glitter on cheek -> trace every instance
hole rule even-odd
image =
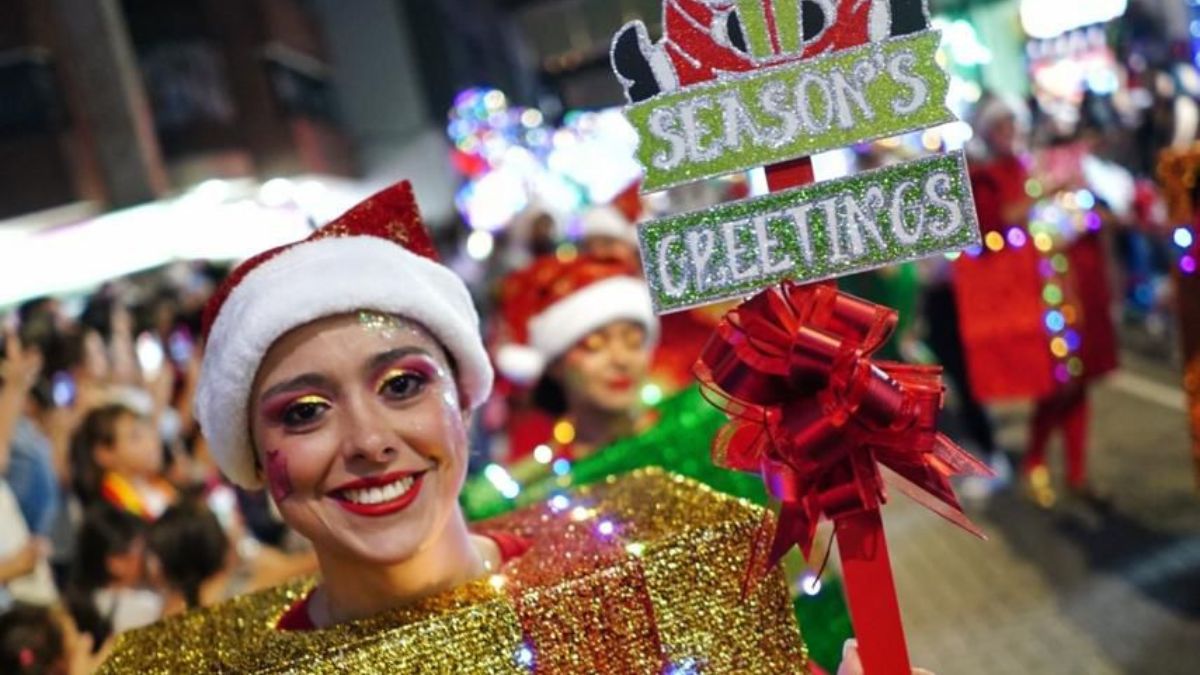
[[[268,486],[275,503],[281,502],[295,493],[288,467],[287,457],[278,449],[267,451],[266,473]]]

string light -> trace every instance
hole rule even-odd
[[[1063,302],[1063,294],[1061,288],[1055,284],[1047,284],[1043,290],[1043,298],[1046,303],[1053,306],[1057,306]]]
[[[574,244],[567,242],[559,245],[555,252],[556,257],[563,262],[570,262],[578,257],[578,250]]]
[[[570,461],[564,458],[559,458],[554,461],[551,466],[551,471],[557,476],[565,476],[570,473],[571,467]]]
[[[1001,251],[1004,247],[1004,238],[1000,233],[992,231],[985,236],[985,244],[988,250],[995,252]]]
[[[612,521],[604,520],[598,524],[597,529],[600,535],[607,537],[612,535],[615,531],[615,526]]]
[[[480,261],[484,260],[490,256],[494,249],[494,238],[492,234],[483,230],[475,230],[467,237],[466,248],[468,254],[472,259]]]
[[[1186,249],[1190,248],[1194,242],[1194,237],[1191,231],[1185,227],[1179,227],[1174,230],[1173,237],[1173,241],[1179,248]]]
[[[1190,255],[1186,255],[1181,258],[1179,265],[1182,272],[1189,275],[1196,273],[1197,269],[1197,263],[1196,258]]]
[[[561,420],[554,425],[552,434],[556,442],[562,445],[570,445],[575,439],[576,433],[573,424],[569,421],[565,420]]]
[[[486,466],[484,470],[484,475],[492,484],[505,498],[514,499],[520,494],[521,488],[520,484],[512,477],[504,467],[493,463]]]
[[[649,383],[641,388],[640,396],[642,403],[648,406],[653,406],[658,404],[663,398],[663,391],[657,384]]]
[[[554,458],[554,454],[552,448],[545,444],[541,444],[536,446],[533,452],[533,456],[536,461],[541,464],[549,464]]]
[[[1047,327],[1053,334],[1061,331],[1066,327],[1066,321],[1062,312],[1054,310],[1047,313],[1045,319],[1045,323]]]
[[[1007,242],[1015,248],[1022,248],[1027,242],[1027,237],[1023,230],[1018,227],[1014,227],[1009,230],[1007,234]]]
[[[1061,337],[1055,337],[1051,342],[1051,352],[1058,358],[1065,358],[1069,353],[1068,345],[1065,339]]]
[[[1040,276],[1044,279],[1048,279],[1054,276],[1055,270],[1048,260],[1047,261],[1044,257],[1038,260],[1038,269]]]
[[[532,669],[534,665],[534,653],[528,646],[523,645],[517,650],[516,659],[517,664],[525,668]]]
[[[549,500],[548,504],[552,512],[556,513],[560,513],[566,510],[570,507],[570,500],[567,496],[560,494],[554,496]]]
[[[1037,250],[1043,253],[1047,253],[1051,251],[1053,247],[1053,241],[1051,237],[1043,231],[1034,236],[1034,245]]]

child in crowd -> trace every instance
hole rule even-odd
[[[168,508],[150,527],[147,534],[147,572],[151,583],[163,597],[163,615],[168,616],[213,603],[221,599],[227,577],[224,573],[229,567],[231,549],[228,538],[216,516],[202,504],[186,501]]]
[[[163,452],[161,444],[152,426],[131,409],[121,404],[109,404],[95,409],[88,413],[73,437],[71,451],[72,477],[75,491],[85,506],[102,500],[144,519],[153,520],[163,513],[176,497],[175,489],[162,477]]]
[[[102,642],[112,635],[153,623],[162,616],[162,600],[158,594],[143,587],[146,525],[141,518],[102,500],[88,508],[79,533],[75,563],[67,589],[68,606],[80,629],[90,633],[97,642]]]
[[[58,610],[21,604],[0,615],[0,672],[9,675],[91,675],[107,657],[111,644],[94,651],[92,635],[79,633],[70,617]]]

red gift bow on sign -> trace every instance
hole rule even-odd
[[[864,511],[878,509],[887,499],[879,464],[898,475],[897,487],[908,496],[982,539],[983,533],[966,517],[948,480],[951,475],[991,475],[990,469],[935,429],[942,401],[941,368],[870,360],[870,355],[884,344],[896,327],[897,312],[840,292],[831,286],[801,286],[789,283],[760,293],[724,317],[696,365],[696,374],[705,388],[729,397],[722,406],[733,418],[713,442],[714,461],[728,468],[761,474],[770,493],[783,503],[769,557],[769,566],[774,566],[795,543],[809,559],[817,524],[822,516],[835,520]]]

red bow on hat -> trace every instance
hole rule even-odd
[[[892,310],[839,292],[832,286],[804,287],[788,284],[757,295],[723,319],[695,368],[704,387],[729,397],[722,407],[734,417],[713,442],[714,461],[729,468],[761,473],[770,493],[783,503],[768,563],[773,566],[795,544],[809,557],[818,521],[877,509],[887,500],[879,465],[898,475],[897,486],[912,498],[978,536],[983,535],[964,515],[948,479],[951,475],[990,475],[989,469],[935,429],[943,393],[939,368],[872,361],[870,356],[893,333],[898,315]]]
[[[314,232],[304,240],[267,250],[243,262],[226,278],[206,305],[203,317],[203,333],[206,337],[221,308],[229,295],[248,274],[264,263],[290,248],[307,242],[337,237],[373,236],[393,242],[420,256],[437,261],[439,257],[423,222],[409,181],[404,180],[374,195]]]

